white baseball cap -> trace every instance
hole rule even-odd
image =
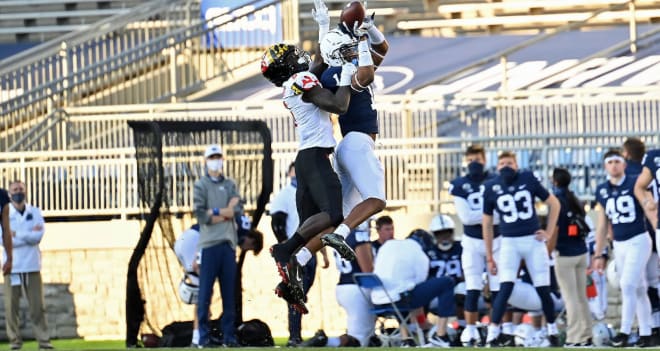
[[[213,155],[221,155],[223,154],[222,149],[219,145],[215,144],[208,146],[204,154],[204,157],[207,158]]]

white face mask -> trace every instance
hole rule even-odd
[[[208,170],[214,172],[218,172],[222,170],[223,164],[223,160],[219,159],[215,159],[217,160],[208,160],[206,161],[206,165]]]

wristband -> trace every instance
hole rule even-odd
[[[214,208],[213,207],[212,212],[214,216],[219,216],[220,212],[219,208]]]
[[[373,45],[377,45],[382,43],[385,41],[385,37],[375,25],[373,25],[367,30],[367,34],[370,40]]]
[[[601,255],[597,255],[599,256],[594,256],[593,259],[601,259],[605,258]]]
[[[369,44],[367,40],[361,40],[358,44],[358,63],[359,67],[369,66],[373,66],[373,61],[370,50]]]

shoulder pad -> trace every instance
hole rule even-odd
[[[293,81],[291,85],[291,90],[297,95],[302,94],[303,92],[311,90],[314,86],[322,86],[318,79],[315,75],[309,72],[305,71],[306,72],[300,72],[294,75],[292,78]]]

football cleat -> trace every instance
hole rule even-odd
[[[291,255],[284,251],[284,249],[281,244],[275,244],[270,248],[270,252],[276,263],[279,275],[281,276],[282,280],[285,284],[289,284],[291,280],[290,279],[290,262]]]
[[[653,336],[651,335],[647,335],[649,336],[640,336],[636,343],[632,346],[643,348],[655,346]]]
[[[300,344],[301,347],[323,347],[327,346],[328,340],[328,338],[324,331],[325,330],[320,329],[315,333],[313,337],[305,341]]]
[[[614,347],[627,347],[628,343],[629,335],[624,333],[619,332],[616,336],[612,338],[610,344]]]
[[[356,255],[353,249],[346,243],[344,238],[340,235],[335,233],[329,233],[321,236],[321,241],[324,246],[329,246],[336,250],[340,255],[344,259],[351,261],[355,260]]]
[[[305,298],[301,299],[292,291],[291,287],[283,282],[279,282],[275,289],[276,295],[283,299],[289,304],[297,311],[302,314],[306,314],[309,312],[305,304]]]

